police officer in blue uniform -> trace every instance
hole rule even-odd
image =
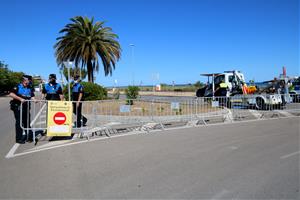
[[[23,75],[23,77],[28,78],[29,82],[29,85],[28,85],[30,89],[31,89],[34,94],[35,91],[33,81],[33,77],[30,75]]]
[[[73,112],[76,116],[76,127],[86,126],[87,120],[87,118],[82,115],[82,102],[80,102],[84,100],[84,88],[82,84],[80,82],[80,78],[78,75],[74,77],[74,83],[72,87],[72,94],[73,108]]]
[[[49,82],[43,86],[43,91],[42,89],[43,97],[47,100],[64,100],[64,97],[62,92],[62,88],[59,83],[56,82],[56,75],[54,74],[50,74],[49,77]]]
[[[28,135],[28,141],[32,141],[32,133],[25,131],[26,135],[23,135],[23,132],[21,127],[21,123],[23,128],[30,128],[30,102],[25,100],[29,100],[34,99],[34,95],[33,90],[29,87],[30,82],[28,78],[29,77],[23,76],[23,78],[22,82],[13,88],[9,94],[9,96],[13,98],[13,99],[10,103],[10,107],[13,112],[14,112],[15,120],[16,142],[22,144],[24,144],[27,138],[27,133]],[[22,113],[22,123],[21,121],[21,115]],[[22,108],[22,112],[21,113],[21,108]]]

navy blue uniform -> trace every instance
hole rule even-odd
[[[27,137],[22,135],[23,132],[21,126],[21,119],[20,121],[21,115],[21,103],[19,100],[13,99],[10,103],[11,109],[14,113],[15,119],[16,142],[24,142],[26,138]],[[22,98],[26,100],[30,100],[34,95],[32,88],[23,86],[24,85],[20,83],[15,87],[11,90],[11,92]],[[30,102],[27,101],[22,104],[22,127],[26,128],[30,128]],[[29,139],[32,140],[32,135],[29,135]]]
[[[60,95],[62,95],[62,89],[60,85],[61,84],[55,83],[48,83],[43,86],[43,89],[42,93],[45,94],[46,94],[46,100],[60,100]]]
[[[72,101],[78,101],[79,95],[81,92],[82,96],[81,101],[83,101],[84,95],[84,89],[82,85],[83,84],[77,83],[75,83],[72,87]]]
[[[78,108],[76,105],[76,101],[78,101],[80,93],[81,94],[82,94],[81,102],[82,101],[84,100],[84,90],[83,86],[79,83],[75,83],[72,87],[72,101],[74,101],[73,104],[73,112],[76,116],[77,118],[76,123],[76,127],[81,127],[82,124],[81,123],[83,122],[84,127],[87,122],[87,118],[82,115],[82,103],[79,103],[79,104]]]

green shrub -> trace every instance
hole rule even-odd
[[[178,109],[174,109],[172,110],[176,112],[176,115],[182,115],[182,109],[180,108]]]
[[[107,99],[107,90],[103,87],[97,84],[88,82],[81,82],[84,88],[84,99],[85,101],[100,100]],[[63,92],[66,100],[68,100],[68,85],[65,85],[64,89],[63,87]],[[73,84],[71,82],[71,89]]]
[[[127,104],[129,105],[133,105],[133,101],[131,100],[136,99],[137,99],[137,98],[139,94],[139,89],[140,91],[139,87],[135,86],[128,86],[128,87],[125,91],[125,92],[127,99]]]
[[[195,84],[194,82],[194,86],[195,88],[199,88],[203,87],[204,84],[199,81],[198,80]]]
[[[174,91],[175,92],[183,92],[183,89],[179,88],[175,88]]]
[[[10,70],[9,71],[8,65],[0,61],[0,94],[4,92],[4,93],[8,92],[15,86],[22,81],[23,72],[14,72]]]
[[[157,107],[157,111],[162,113],[164,111],[164,107]]]

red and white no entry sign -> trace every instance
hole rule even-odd
[[[71,136],[72,128],[72,102],[66,101],[48,101],[47,112],[47,136]]]
[[[65,123],[66,121],[66,115],[65,114],[61,112],[57,112],[53,117],[53,121],[58,125],[61,125]]]

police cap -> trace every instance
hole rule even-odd
[[[29,79],[28,78],[23,76],[22,79],[22,81],[29,81]]]
[[[32,76],[28,75],[23,75],[23,77],[22,78],[26,80],[26,79],[30,81],[32,81]]]
[[[51,78],[56,79],[56,74],[50,74],[49,77],[49,79],[53,79]]]

